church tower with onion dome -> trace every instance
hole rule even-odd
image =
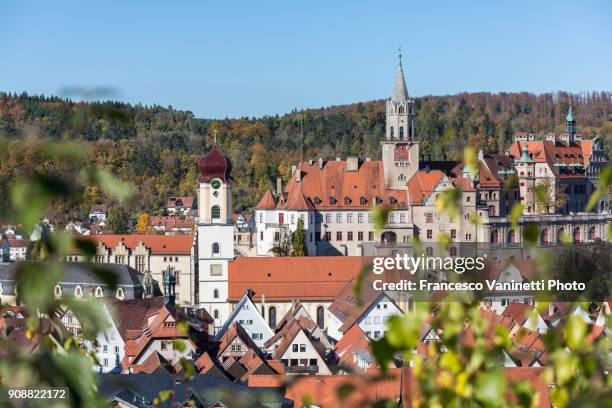
[[[416,134],[414,104],[414,100],[409,97],[403,70],[400,50],[399,59],[399,64],[391,97],[386,103],[386,125],[385,138],[381,140],[382,150],[382,159],[384,168],[385,188],[404,190],[408,181],[419,169],[419,142]]]
[[[198,300],[199,306],[205,308],[215,320],[215,329],[218,329],[229,316],[228,293],[228,262],[234,259],[234,245],[233,236],[234,228],[232,220],[232,179],[231,175],[232,165],[231,161],[219,148],[215,143],[210,151],[201,157],[198,164],[199,169],[197,237],[198,243],[198,272],[199,276],[198,291]]]

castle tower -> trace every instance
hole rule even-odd
[[[519,193],[521,198],[521,202],[524,206],[523,214],[536,214],[535,185],[535,163],[531,157],[530,157],[527,143],[524,143],[520,159],[516,163],[516,167],[519,183]]]
[[[230,159],[222,153],[216,143],[209,152],[200,158],[198,165],[200,172],[198,191],[198,220],[197,225],[199,290],[199,305],[207,310],[214,319],[216,328],[220,327],[229,315],[228,292],[228,262],[234,259],[234,250],[232,214],[232,181],[231,174],[232,164]]]
[[[576,133],[576,122],[574,116],[571,101],[570,99],[570,105],[567,116],[566,117],[566,132],[568,135],[568,139],[569,143],[574,141],[574,137]]]
[[[404,76],[400,52],[398,69],[391,98],[386,103],[386,128],[385,137],[381,142],[385,181],[385,187],[395,189],[404,189],[408,180],[419,170],[419,143],[416,135],[414,111],[414,100],[409,97]]]

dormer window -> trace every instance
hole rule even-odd
[[[77,285],[75,289],[75,297],[79,298],[83,296],[83,292],[81,286],[79,285]]]
[[[56,285],[54,289],[54,293],[55,297],[61,297],[62,293],[62,289],[60,285]]]
[[[349,197],[345,197],[344,200],[344,205],[350,205],[352,201]]]
[[[367,205],[368,200],[366,200],[368,199],[362,196],[360,199],[360,205]]]
[[[329,198],[329,201],[330,205],[335,205],[337,202],[336,198],[332,196],[332,197]]]
[[[124,292],[123,288],[119,287],[116,292],[116,298],[120,300],[123,300],[124,298]]]
[[[323,202],[322,201],[319,197],[315,197],[314,200],[313,199],[315,205],[319,205]]]
[[[389,199],[389,203],[392,205],[396,205],[397,203],[397,199],[396,201],[395,197],[390,197]]]
[[[381,204],[383,201],[380,197],[376,196],[375,199],[375,204]]]
[[[101,287],[97,287],[95,290],[95,296],[98,297],[103,297],[103,291]]]

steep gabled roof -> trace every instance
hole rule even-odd
[[[257,205],[255,207],[256,210],[269,209],[274,209],[276,206],[276,200],[272,192],[268,189],[261,198]]]
[[[521,326],[528,320],[530,312],[536,309],[532,305],[524,303],[518,302],[514,302],[509,304],[508,304],[502,313],[502,316],[511,318]]]
[[[231,325],[227,331],[219,338],[219,346],[217,356],[218,358],[231,344],[235,338],[239,338],[242,342],[247,348],[256,352],[256,353],[260,353],[259,347],[257,346],[249,335],[244,329],[237,321],[233,321]]]
[[[409,203],[413,205],[422,205],[424,200],[429,198],[438,184],[444,178],[444,173],[439,170],[433,170],[429,171],[421,170],[415,173],[407,183],[408,197]]]
[[[149,248],[153,254],[190,254],[194,243],[194,235],[175,235],[171,236],[165,235],[141,234],[127,234],[123,235],[103,234],[95,234],[97,235],[83,236],[79,238],[91,241],[97,244],[101,244],[108,249],[113,249],[121,243],[127,248],[134,249],[141,243],[147,248]],[[79,253],[78,250],[72,249],[69,253]]]

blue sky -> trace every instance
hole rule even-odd
[[[116,90],[112,98],[134,103],[169,105],[194,112],[197,117],[218,118],[284,113],[296,108],[318,107],[384,98],[390,94],[397,64],[397,47],[402,45],[407,85],[412,95],[441,95],[467,91],[527,91],[531,92],[612,90],[612,1],[500,1],[260,1],[44,1],[0,1],[0,91],[58,94],[66,87],[110,87]]]

